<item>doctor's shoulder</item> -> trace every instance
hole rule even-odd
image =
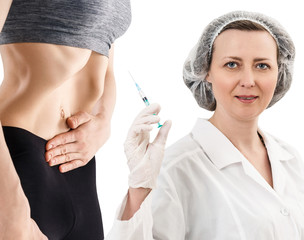
[[[178,140],[167,148],[166,148],[163,161],[162,166],[163,169],[168,170],[174,168],[178,166],[190,164],[194,161],[200,161],[202,158],[203,152],[200,146],[193,138],[191,134],[192,133],[190,133]]]

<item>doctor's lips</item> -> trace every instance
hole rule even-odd
[[[235,96],[238,100],[244,103],[251,103],[255,101],[258,97],[259,96],[253,95],[238,95],[240,96]]]

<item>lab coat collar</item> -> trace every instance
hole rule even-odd
[[[277,142],[275,138],[269,134],[265,133],[260,128],[258,131],[262,136],[267,150],[268,156],[271,162],[272,161],[276,160],[283,161],[287,161],[292,159],[296,157],[295,156],[286,150],[281,144]]]
[[[229,165],[247,160],[236,147],[232,144],[228,138],[211,123],[208,120],[199,118],[196,123],[192,131],[192,135],[194,139],[202,148],[214,165],[221,169]],[[295,157],[292,155],[275,141],[271,136],[259,130],[260,133],[263,137],[268,153],[271,162],[278,160],[285,161]]]
[[[281,162],[287,161],[296,157],[293,155],[284,148],[281,144],[277,142],[275,138],[268,134],[264,133],[259,129],[259,133],[262,135],[267,149],[267,153],[271,164],[272,174],[273,184],[273,188],[278,195],[282,195],[286,186],[286,175],[282,166]]]

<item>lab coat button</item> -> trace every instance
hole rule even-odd
[[[280,211],[282,215],[287,216],[289,216],[289,212],[288,209],[284,208],[283,207]]]

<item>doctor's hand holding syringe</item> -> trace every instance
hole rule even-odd
[[[125,152],[127,158],[130,171],[129,178],[129,186],[128,197],[125,209],[122,215],[122,220],[127,220],[131,218],[140,207],[141,204],[152,189],[156,187],[156,183],[164,155],[165,146],[168,134],[171,127],[171,121],[166,121],[162,126],[159,122],[161,118],[157,115],[160,111],[160,105],[155,103],[150,105],[149,101],[139,86],[130,74],[135,83],[141,97],[147,107],[142,110],[135,119],[129,130],[124,146]],[[158,124],[159,132],[152,142],[149,141],[150,137],[150,132],[153,128],[153,124]]]

